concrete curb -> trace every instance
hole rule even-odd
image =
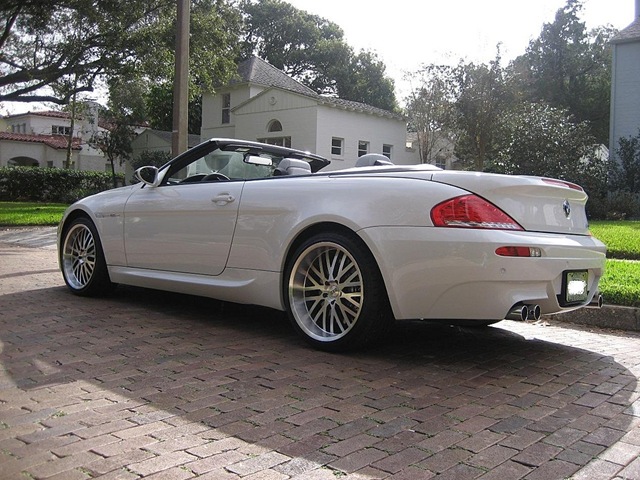
[[[574,323],[602,328],[606,328],[633,331],[640,331],[640,309],[632,307],[628,307],[613,305],[604,305],[601,309],[593,308],[583,308],[569,312],[547,316],[552,320],[560,322]]]

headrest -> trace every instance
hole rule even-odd
[[[389,158],[384,155],[376,153],[369,153],[371,154],[366,154],[358,158],[355,165],[357,167],[365,167],[387,165],[395,165],[389,159]]]
[[[303,160],[298,159],[284,158],[279,163],[273,175],[306,175],[312,173],[311,167],[309,163]]]

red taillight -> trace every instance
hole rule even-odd
[[[438,227],[472,228],[483,229],[518,230],[524,230],[517,222],[497,207],[489,202],[475,195],[465,195],[442,202],[431,209],[431,218],[434,225]]]
[[[530,257],[530,252],[529,247],[501,247],[496,249],[495,253],[500,256],[521,257]]]
[[[541,257],[542,253],[541,249],[537,247],[508,246],[504,246],[496,249],[495,253],[500,256],[511,257]]]

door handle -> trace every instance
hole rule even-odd
[[[235,201],[235,197],[229,193],[225,192],[218,195],[213,198],[212,197],[212,202],[217,204],[218,205],[225,205],[234,201]]]

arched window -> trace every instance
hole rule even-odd
[[[38,160],[28,157],[24,157],[14,157],[8,160],[7,166],[12,167],[18,166],[25,167],[40,167]]]
[[[279,132],[283,131],[282,123],[277,120],[273,120],[268,124],[267,128],[267,132]]]

